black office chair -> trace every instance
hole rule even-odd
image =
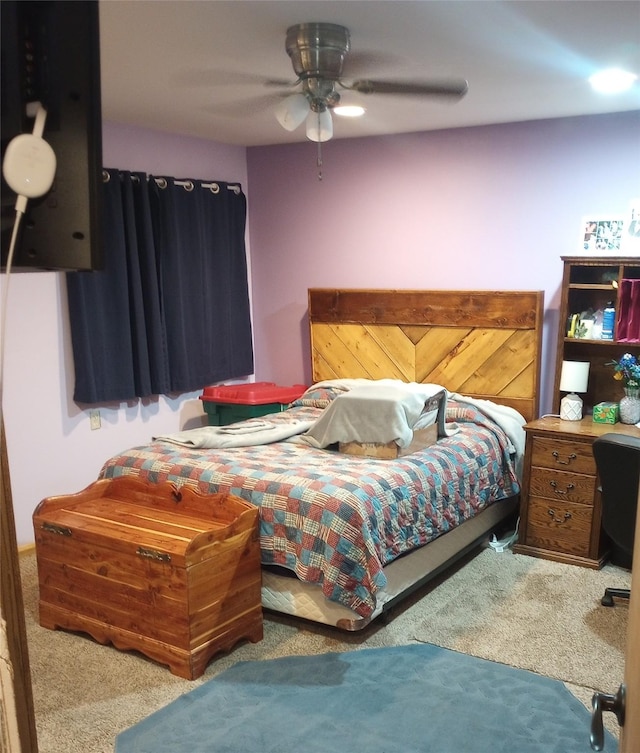
[[[610,539],[612,547],[610,557],[611,563],[631,570],[634,545],[635,525],[640,477],[640,438],[618,433],[608,433],[595,439],[593,443],[593,452],[601,484],[602,522],[603,529]],[[628,599],[630,594],[629,589],[606,588],[601,604],[605,606],[614,606],[613,597]]]

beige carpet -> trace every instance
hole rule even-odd
[[[103,646],[84,636],[41,628],[37,623],[37,581],[34,554],[22,555],[21,564],[38,739],[40,753],[112,753],[116,734],[240,660],[258,660],[290,655],[305,655],[411,643],[422,640],[576,683],[568,688],[588,706],[594,688],[614,693],[622,680],[627,608],[624,604],[610,610],[600,606],[599,599],[605,585],[629,586],[631,574],[609,565],[598,572],[508,553],[498,554],[486,549],[450,575],[413,597],[388,625],[376,624],[359,634],[347,634],[282,618],[266,616],[264,640],[258,644],[241,644],[228,654],[212,660],[202,678],[193,682],[174,677],[167,669],[133,652],[120,652],[110,646]],[[607,727],[616,735],[617,727],[606,714]]]
[[[537,672],[562,681],[614,693],[623,678],[628,610],[626,605],[613,608],[602,608],[600,600],[606,586],[629,587],[630,573],[608,566],[600,572],[510,553],[497,554],[487,550],[474,559],[472,567],[457,572],[440,588],[430,595],[428,614],[416,623],[415,639]]]

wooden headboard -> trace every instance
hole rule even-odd
[[[313,382],[341,378],[398,379],[409,382],[441,384],[450,391],[511,406],[529,420],[538,417],[544,295],[542,291],[485,291],[310,289],[308,293]]]

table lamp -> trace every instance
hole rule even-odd
[[[559,387],[560,391],[569,393],[562,400],[560,404],[560,418],[563,420],[578,421],[582,419],[583,401],[577,393],[583,393],[587,391],[588,378],[590,362],[568,361],[563,361],[562,366],[560,383]]]

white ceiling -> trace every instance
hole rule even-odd
[[[305,141],[304,126],[291,133],[281,128],[272,113],[282,90],[264,85],[267,79],[296,80],[284,46],[286,29],[295,23],[323,21],[343,24],[351,31],[351,52],[345,65],[345,74],[360,78],[421,79],[466,78],[470,92],[457,104],[410,96],[372,95],[363,99],[368,113],[357,121],[334,117],[334,138],[388,134],[640,109],[640,81],[625,95],[604,96],[593,92],[585,79],[599,67],[619,66],[640,75],[640,3],[635,0],[411,0],[283,0],[100,0],[102,101],[103,119],[246,146]]]

